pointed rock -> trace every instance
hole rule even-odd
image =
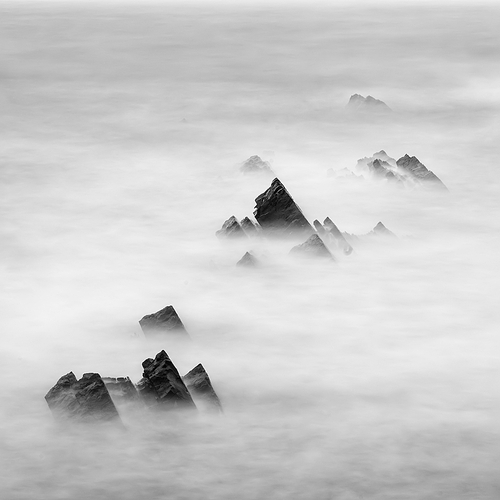
[[[247,236],[256,236],[258,233],[259,229],[256,223],[253,222],[249,217],[245,217],[241,222],[240,224]]]
[[[182,408],[195,409],[196,407],[188,390],[179,374],[177,369],[168,356],[166,352],[163,350],[156,355],[154,360],[150,358],[144,361],[142,365],[144,369],[143,379],[138,385],[139,394],[144,397],[146,402],[154,398],[158,407],[162,409],[177,409]]]
[[[235,216],[231,216],[228,220],[225,221],[221,229],[216,232],[216,236],[220,238],[237,239],[242,238],[246,238],[247,236],[245,232]]]
[[[254,215],[259,224],[266,233],[284,236],[290,236],[296,234],[312,234],[314,230],[279,179],[275,178],[268,189],[256,198],[256,205]]]
[[[209,377],[202,364],[199,364],[189,372],[182,378],[191,394],[208,404],[208,406],[219,411],[222,411],[222,406],[218,397],[213,388]]]
[[[177,314],[173,306],[170,305],[155,313],[144,316],[139,322],[142,329],[146,337],[153,337],[166,334],[177,336],[178,338],[189,337],[181,320]]]
[[[369,234],[374,235],[380,235],[385,236],[396,237],[396,235],[392,232],[386,228],[382,222],[378,222],[378,223]]]
[[[85,373],[81,379],[78,381],[73,373],[69,372],[58,380],[55,386],[50,389],[45,398],[55,418],[59,420],[73,420],[83,422],[110,422],[115,421],[121,424],[120,417],[105,385],[100,375],[96,373]]]
[[[339,248],[341,248],[343,252],[347,255],[351,254],[353,250],[352,246],[348,243],[344,236],[333,222],[328,216],[324,221],[324,226],[335,241]]]
[[[240,169],[244,174],[261,173],[273,174],[272,169],[271,171],[270,165],[267,161],[263,161],[258,155],[254,155],[249,158],[241,165]]]
[[[401,158],[397,162],[397,166],[414,179],[421,182],[428,183],[440,188],[447,189],[443,182],[431,171],[426,168],[415,156],[411,157],[407,154]]]
[[[238,266],[249,267],[256,267],[259,265],[259,261],[252,254],[248,252],[246,252],[242,258],[238,261],[236,265]]]
[[[325,245],[321,238],[317,234],[313,234],[303,243],[292,248],[290,254],[298,256],[312,257],[317,258],[323,258],[331,260],[335,260],[331,253]]]
[[[321,235],[325,234],[325,230],[324,228],[318,220],[314,220],[313,223],[314,227],[319,235]]]

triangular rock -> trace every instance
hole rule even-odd
[[[74,420],[84,422],[108,422],[115,421],[121,423],[119,415],[107,389],[100,375],[96,373],[85,373],[81,379],[78,381],[73,373],[69,372],[58,380],[55,386],[50,389],[45,398],[55,418],[59,420]]]
[[[245,217],[241,222],[240,224],[244,231],[248,236],[256,236],[258,233],[259,229],[257,224],[252,221],[249,217]]]
[[[270,165],[267,161],[263,161],[258,155],[254,155],[249,158],[241,165],[240,169],[244,174],[253,173],[264,173],[273,174],[272,169],[271,171]]]
[[[407,154],[401,158],[397,162],[397,166],[403,170],[416,180],[427,183],[431,183],[437,187],[447,189],[443,182],[431,171],[426,168],[415,156],[411,157]]]
[[[139,322],[142,329],[146,337],[151,337],[166,334],[176,335],[179,337],[189,337],[182,322],[172,305],[170,305],[155,313],[144,316]]]
[[[229,218],[229,219],[224,222],[222,228],[216,232],[216,236],[220,238],[237,239],[242,238],[246,238],[247,236],[245,232],[239,222],[234,215]]]
[[[386,228],[382,222],[378,222],[378,223],[369,234],[375,235],[379,235],[395,237],[395,234]]]
[[[259,263],[255,256],[248,252],[246,252],[242,258],[238,261],[236,265],[238,266],[249,267],[257,267]]]
[[[353,248],[347,241],[343,235],[337,227],[329,217],[324,220],[324,226],[328,231],[331,236],[336,242],[336,243],[342,250],[347,256],[352,252]]]
[[[210,406],[218,411],[222,411],[222,406],[218,397],[213,388],[209,377],[202,364],[199,364],[189,372],[182,378],[191,394],[198,397]]]
[[[266,233],[273,233],[277,235],[289,236],[295,234],[312,234],[314,230],[279,179],[275,178],[268,189],[256,198],[256,205],[254,215],[259,224]]]
[[[335,260],[331,253],[325,245],[321,238],[317,234],[313,234],[303,243],[292,248],[290,254],[298,256],[312,257],[317,258],[325,258],[331,260]]]
[[[143,380],[138,385],[139,392],[147,402],[154,398],[159,408],[166,409],[173,409],[184,408],[195,409],[196,407],[188,390],[179,374],[177,369],[168,356],[166,352],[163,350],[156,355],[154,360],[150,358],[144,361],[142,365],[144,369]],[[147,388],[144,395],[144,388]]]

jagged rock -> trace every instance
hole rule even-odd
[[[162,350],[156,356],[154,360],[151,358],[145,360],[142,364],[144,369],[143,380],[138,385],[139,394],[144,397],[147,404],[154,397],[158,408],[165,409],[178,409],[183,408],[192,409],[196,408],[191,396],[176,368],[164,350]]]
[[[350,97],[350,99],[347,105],[347,108],[354,111],[370,111],[385,112],[392,111],[390,107],[382,101],[374,98],[369,95],[366,98],[358,94],[355,94]]]
[[[189,337],[182,322],[175,310],[173,306],[170,305],[157,312],[143,317],[139,322],[145,336],[152,337],[165,334],[174,335],[178,337]]]
[[[220,238],[226,238],[233,239],[246,238],[247,236],[245,232],[235,216],[231,216],[228,220],[225,221],[220,230],[216,232],[216,236]]]
[[[331,260],[335,260],[333,256],[326,246],[322,240],[317,234],[313,234],[303,243],[296,246],[291,249],[290,254],[298,256],[312,257],[317,258],[325,258]]]
[[[222,411],[222,406],[218,397],[213,388],[209,377],[202,364],[199,364],[195,367],[182,378],[191,394],[193,394],[195,398],[198,396],[200,400],[207,403],[210,407],[219,411]]]
[[[257,260],[255,256],[248,252],[246,252],[242,258],[238,261],[236,265],[238,266],[249,267],[256,267],[259,265],[259,261]]]
[[[431,171],[426,168],[415,156],[411,157],[406,154],[397,161],[397,166],[412,177],[414,179],[418,181],[427,183],[431,183],[437,187],[447,189],[443,182]]]
[[[250,219],[246,216],[241,222],[240,224],[247,236],[256,236],[258,233],[259,229],[256,223],[255,223]]]
[[[143,377],[135,386],[138,394],[147,407],[153,407],[157,405],[157,395],[155,390],[153,386],[148,379]]]
[[[59,420],[72,420],[84,422],[108,422],[115,421],[121,423],[119,415],[107,389],[100,375],[96,373],[85,373],[80,380],[77,380],[74,373],[70,372],[60,378],[54,387],[46,394],[45,398],[55,418]]]
[[[119,406],[126,403],[133,402],[137,402],[139,399],[139,395],[134,385],[129,377],[121,377],[117,378],[109,377],[101,377],[114,403]]]
[[[325,230],[324,228],[318,220],[314,220],[313,223],[314,226],[318,234],[321,235],[325,234]]]
[[[244,174],[253,173],[261,173],[274,174],[270,167],[270,165],[267,161],[263,161],[258,155],[254,155],[249,158],[241,165],[240,169]]]
[[[395,234],[386,228],[382,222],[378,222],[378,223],[369,234],[372,235],[379,235],[386,236],[395,237]]]
[[[343,252],[347,255],[351,254],[353,250],[352,246],[350,245],[342,234],[337,227],[328,216],[323,222],[324,226],[327,230],[329,235],[334,239],[338,247],[342,249]]]
[[[262,228],[267,233],[273,233],[277,235],[288,236],[296,234],[312,234],[314,230],[279,179],[275,178],[268,189],[256,198],[256,206],[254,212],[254,216]]]

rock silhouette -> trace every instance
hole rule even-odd
[[[350,97],[347,107],[349,110],[356,111],[380,111],[385,112],[392,111],[390,107],[382,101],[374,98],[369,95],[366,98],[358,94],[355,94]]]
[[[145,360],[142,364],[144,369],[143,378],[138,385],[139,392],[149,407],[153,397],[159,409],[195,409],[196,407],[189,392],[180,375],[177,369],[164,350],[162,350],[156,355],[155,359],[150,358]]]
[[[336,243],[339,248],[347,255],[351,254],[353,249],[351,245],[347,241],[343,235],[337,227],[328,216],[323,222],[324,226],[328,232],[328,234]]]
[[[183,379],[190,393],[207,403],[209,407],[222,411],[222,406],[218,397],[214,390],[209,377],[202,364],[199,364],[185,375]]]
[[[240,224],[242,228],[247,235],[248,236],[257,236],[259,231],[259,228],[257,224],[252,221],[249,217],[245,217],[241,222]]]
[[[256,198],[256,206],[254,212],[254,216],[266,234],[272,234],[284,236],[291,236],[295,234],[313,234],[314,230],[279,179],[275,178],[268,189]]]
[[[256,267],[259,265],[259,261],[257,260],[255,256],[248,252],[246,252],[242,258],[238,261],[236,265],[238,266],[249,267]]]
[[[182,322],[172,305],[170,305],[157,312],[143,317],[139,322],[140,325],[146,337],[152,337],[165,334],[175,335],[179,337],[189,337]]]
[[[414,180],[426,183],[430,183],[440,188],[447,189],[443,182],[431,171],[426,168],[415,156],[410,157],[407,153],[397,161],[397,167],[411,176]]]
[[[300,256],[316,258],[323,258],[331,260],[335,260],[333,256],[326,246],[322,240],[317,234],[313,234],[303,243],[296,246],[291,249],[290,254],[296,256]]]
[[[217,237],[221,238],[236,239],[242,238],[246,238],[247,236],[245,232],[239,222],[234,215],[229,218],[229,219],[224,222],[221,229],[216,232]]]
[[[273,175],[272,168],[271,170],[270,165],[267,161],[263,161],[258,155],[254,155],[249,158],[241,165],[240,170],[245,174],[265,173]]]
[[[395,237],[395,234],[393,232],[386,228],[382,222],[378,222],[377,224],[369,234],[372,235],[379,235],[386,236]]]
[[[45,398],[55,418],[59,420],[73,420],[83,422],[118,422],[121,426],[121,421],[119,415],[107,389],[100,375],[96,373],[85,373],[79,381],[72,372],[61,377],[55,385],[50,389]]]

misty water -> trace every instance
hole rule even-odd
[[[0,490],[4,499],[127,499],[152,498],[199,499],[497,499],[499,495],[499,243],[500,9],[492,7],[388,7],[265,6],[94,4],[11,3],[0,3],[0,102],[1,318]],[[126,433],[89,427],[62,430],[54,421],[43,396],[68,371],[141,379],[141,362],[164,348],[182,373],[202,362],[225,408],[222,416],[207,414],[122,415]],[[255,153],[268,161],[310,221],[330,217],[343,232],[366,234],[380,221],[399,237],[356,245],[353,254],[330,265],[289,259],[290,241],[254,241],[225,244],[214,236],[226,218],[252,216],[255,198],[268,187],[273,177],[241,175],[238,165]],[[445,183],[450,192],[398,189],[375,182],[353,183],[328,177],[327,169],[353,168],[357,160],[382,149],[395,158],[413,154]],[[193,339],[189,346],[145,341],[137,320],[172,303]],[[353,93],[375,96],[393,108],[389,115],[351,114],[344,108]],[[250,249],[265,263],[256,270],[236,268],[235,263]]]

